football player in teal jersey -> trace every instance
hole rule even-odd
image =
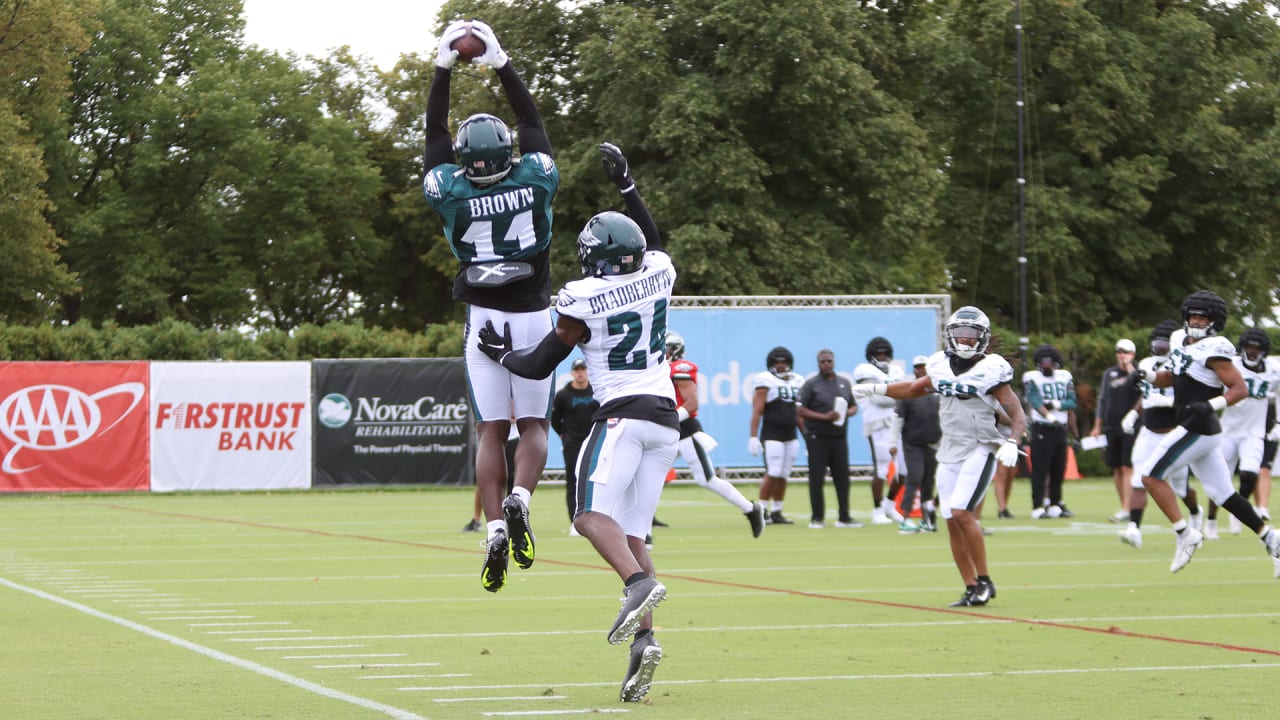
[[[464,349],[470,395],[477,423],[476,479],[487,521],[486,557],[481,572],[482,587],[496,593],[505,583],[509,551],[522,569],[534,562],[534,536],[529,527],[529,501],[545,465],[553,381],[550,377],[533,380],[515,376],[477,349],[477,331],[489,321],[511,327],[514,348],[521,349],[535,345],[551,329],[549,249],[552,235],[551,203],[559,184],[559,175],[542,122],[529,91],[517,75],[491,28],[481,21],[456,21],[447,27],[440,40],[435,71],[427,100],[423,190],[429,204],[440,214],[447,240],[460,265],[452,296],[468,305]],[[521,157],[513,156],[513,134],[501,119],[484,113],[471,116],[459,125],[456,139],[450,136],[448,121],[451,70],[458,56],[451,43],[471,31],[483,41],[486,51],[473,62],[493,68],[516,115]],[[504,450],[513,415],[521,436],[515,458],[515,487],[505,499],[506,460]]]

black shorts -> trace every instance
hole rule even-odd
[[[1113,470],[1119,467],[1132,467],[1131,455],[1135,438],[1135,434],[1129,434],[1117,429],[1118,430],[1106,430],[1105,435],[1108,443],[1105,449],[1105,461],[1108,468]]]

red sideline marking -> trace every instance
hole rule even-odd
[[[1105,629],[1073,624],[980,613],[972,611],[835,595],[667,573],[663,573],[662,578],[671,578],[693,583],[750,590],[818,599],[979,618],[1029,625],[1112,635],[1280,657],[1280,650],[1267,649],[1128,631],[1113,625]],[[324,537],[366,540],[372,542],[418,547],[449,552],[474,552],[454,547],[371,536],[274,525],[249,521],[128,507],[110,503],[88,503],[124,511],[205,521],[290,532],[297,532]],[[547,559],[539,562],[559,566],[601,570],[613,572],[611,568],[591,564]]]

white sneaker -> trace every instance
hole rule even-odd
[[[1271,522],[1271,517],[1268,508],[1264,507],[1255,507],[1255,512],[1260,518],[1266,522]]]
[[[1241,532],[1241,521],[1232,514],[1229,518],[1229,530],[1232,535],[1239,535]]]
[[[1123,522],[1128,522],[1130,518],[1130,514],[1128,511],[1121,509],[1108,518],[1108,522],[1114,522],[1118,523]]]
[[[1122,543],[1127,544],[1136,549],[1141,549],[1142,545],[1142,534],[1140,528],[1136,526],[1131,525],[1119,533],[1119,538]]]
[[[882,507],[878,507],[873,510],[871,518],[872,525],[878,525],[893,524],[894,521],[890,519]]]
[[[1209,519],[1204,521],[1203,534],[1204,539],[1216,541],[1220,539],[1216,520]]]
[[[1044,507],[1040,507],[1033,510],[1030,515],[1031,519],[1040,519],[1044,517],[1046,513],[1046,509]]]
[[[895,503],[891,500],[886,498],[882,501],[881,506],[887,516],[897,523],[901,523],[905,521],[905,517],[899,512]]]
[[[1269,528],[1259,537],[1268,553],[1272,557],[1275,570],[1273,576],[1280,579],[1280,533],[1273,528]]]
[[[1177,536],[1175,555],[1170,567],[1171,572],[1176,573],[1187,565],[1191,560],[1193,555],[1203,543],[1204,537],[1201,532],[1193,528],[1189,528]]]
[[[1047,508],[1045,515],[1050,518],[1060,518],[1062,515],[1062,508],[1056,505],[1052,505]]]
[[[824,522],[820,520],[810,520],[808,527],[812,529],[820,529],[824,527]]]

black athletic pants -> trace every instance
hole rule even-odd
[[[1032,475],[1031,479],[1032,501],[1032,509],[1041,507],[1047,497],[1050,505],[1060,505],[1062,501],[1062,494],[1068,447],[1066,430],[1064,426],[1048,423],[1031,423],[1031,453]]]
[[[825,500],[824,496],[826,471],[830,470],[836,492],[839,520],[850,519],[849,508],[850,481],[848,462],[848,446],[846,437],[807,435],[806,439],[809,461],[809,490],[811,506],[811,520],[822,522],[825,516]]]

